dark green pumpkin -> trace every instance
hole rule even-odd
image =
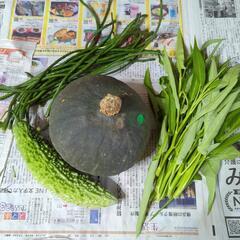
[[[153,118],[150,110],[136,92],[126,84],[109,76],[86,76],[72,82],[64,89],[60,93],[54,101],[51,110],[49,121],[49,125],[50,137],[53,145],[62,157],[66,161],[75,168],[79,170],[93,175],[104,176],[116,175],[126,170],[132,166],[142,158],[148,144],[153,124]],[[107,116],[108,111],[104,111],[104,106],[100,111],[100,101],[106,108],[106,102],[103,102],[109,98],[103,98],[110,94],[117,97],[110,99],[110,105],[114,102],[113,106],[120,109],[109,109],[114,111]],[[119,97],[121,102],[118,103]]]

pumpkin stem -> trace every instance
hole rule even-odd
[[[107,94],[100,102],[100,112],[107,116],[113,116],[119,113],[121,109],[122,101],[120,97],[119,96],[115,96],[111,94]]]

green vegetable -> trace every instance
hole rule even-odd
[[[22,122],[16,122],[13,127],[13,133],[16,140],[16,144],[24,159],[28,168],[37,181],[38,181],[49,190],[65,201],[71,203],[82,206],[91,207],[105,207],[113,204],[116,202],[116,198],[97,184],[90,180],[88,176],[75,170],[66,163],[62,159],[55,150],[47,145],[41,137],[25,122],[21,121]]]
[[[31,78],[23,83],[16,86],[10,86],[0,85],[0,93],[4,94],[0,99],[1,100],[13,97],[6,116],[2,125],[4,129],[11,128],[16,118],[20,120],[28,119],[29,108],[33,105],[43,105],[49,100],[51,101],[46,115],[48,116],[50,111],[52,101],[66,85],[82,76],[89,74],[94,75],[104,74],[106,75],[115,72],[136,62],[148,61],[155,60],[155,58],[146,58],[142,59],[143,56],[152,55],[158,56],[160,51],[147,50],[146,48],[156,37],[161,21],[161,17],[155,31],[144,30],[140,29],[146,18],[146,15],[138,14],[134,20],[126,26],[126,28],[119,34],[115,34],[116,24],[116,20],[112,19],[110,23],[106,23],[107,18],[110,13],[111,5],[113,1],[110,1],[105,16],[101,22],[93,7],[82,0],[80,1],[92,14],[96,22],[97,28],[92,39],[87,44],[85,49],[78,49],[67,54],[61,57],[42,72],[35,76],[27,75]],[[102,31],[108,28],[112,28],[106,39],[101,41]]]
[[[144,191],[140,207],[140,212],[136,228],[137,234],[140,234],[146,216],[153,201],[159,201],[167,199],[166,204],[154,214],[151,219],[155,217],[163,208],[167,207],[172,200],[179,197],[188,185],[195,179],[201,179],[199,173],[203,176],[206,181],[209,193],[208,206],[209,213],[214,201],[217,175],[221,165],[221,160],[226,159],[234,159],[240,156],[240,152],[232,145],[240,140],[240,134],[235,132],[240,128],[240,121],[238,120],[240,109],[239,98],[240,100],[240,65],[231,67],[228,60],[221,65],[217,59],[214,55],[222,40],[212,40],[205,43],[202,48],[199,48],[196,41],[188,54],[185,54],[184,43],[180,32],[178,35],[176,63],[172,62],[164,51],[161,61],[167,76],[161,77],[159,83],[162,90],[159,94],[155,93],[152,85],[149,71],[146,72],[145,83],[149,96],[156,113],[159,114],[158,119],[163,122],[160,137],[155,154],[150,165],[148,173],[144,187]],[[205,51],[211,44],[218,44],[208,56]]]

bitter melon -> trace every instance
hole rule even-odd
[[[29,170],[35,179],[50,191],[63,200],[67,202],[86,207],[105,207],[113,204],[116,202],[116,198],[110,193],[92,180],[86,175],[77,171],[65,162],[56,151],[56,150],[46,143],[38,133],[25,121],[18,121],[12,128],[17,147],[26,163]]]

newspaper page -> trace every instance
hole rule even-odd
[[[222,45],[220,51],[223,61],[231,58],[233,64],[240,62],[240,26],[240,1],[228,0],[197,0],[191,1],[183,0],[183,11],[184,37],[190,42],[192,42],[195,36],[202,43],[210,39],[223,39]],[[226,160],[222,162],[222,166],[219,175],[219,188],[216,201],[211,215],[212,221],[215,228],[215,233],[219,238],[217,239],[240,239],[240,164],[240,160],[238,159],[232,161]]]
[[[2,240],[50,239],[77,240],[92,239],[106,239],[126,240],[135,239],[135,227],[139,211],[139,207],[148,166],[151,156],[141,161],[130,169],[116,176],[99,180],[103,185],[118,196],[119,202],[115,205],[107,208],[95,209],[82,208],[62,201],[56,197],[34,180],[16,148],[15,141],[11,140],[8,148],[4,146],[1,148],[8,149],[6,165],[0,190],[0,235]],[[5,7],[2,37],[6,38],[37,43],[37,51],[33,58],[32,73],[36,74],[40,72],[55,60],[60,55],[77,47],[84,47],[96,27],[92,17],[84,7],[80,5],[79,1],[59,0],[46,1],[8,0]],[[190,185],[180,197],[172,202],[170,206],[164,210],[152,221],[147,220],[144,226],[142,234],[139,238],[143,240],[162,239],[206,240],[217,239],[214,233],[211,220],[206,217],[207,208],[203,199],[205,195],[205,189],[201,181],[196,181]],[[121,1],[114,1],[112,12],[122,21],[122,29],[140,12],[150,15],[145,24],[147,28],[155,29],[159,17],[158,12],[160,5],[158,0],[139,0]],[[152,43],[151,48],[159,48],[166,47],[170,56],[175,56],[176,37],[179,27],[179,8],[177,0],[164,0],[164,19],[157,39]],[[148,63],[138,63],[117,73],[115,77],[128,83],[146,100],[146,93],[142,85],[145,70],[149,67],[153,79],[157,82],[163,72],[157,61]],[[103,14],[106,9],[106,1],[88,1],[98,10],[98,14]],[[159,209],[164,202],[154,204],[150,210],[149,216]],[[151,144],[154,145],[154,136]]]

